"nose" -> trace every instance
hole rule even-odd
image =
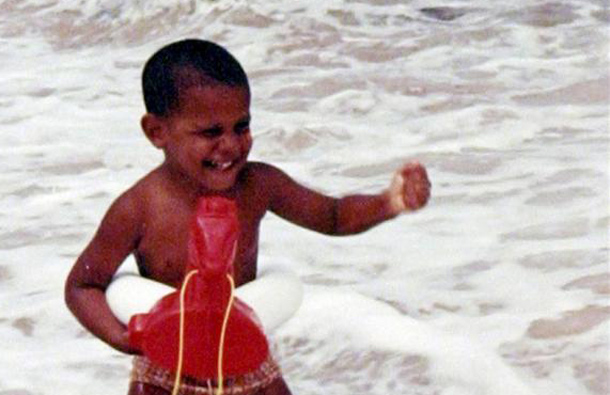
[[[234,133],[228,132],[223,134],[219,139],[217,145],[217,150],[224,154],[235,154],[239,153],[240,148],[240,144],[239,137]]]

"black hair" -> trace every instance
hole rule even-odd
[[[145,107],[148,113],[165,116],[178,106],[178,102],[180,90],[197,84],[217,84],[249,88],[247,75],[237,60],[224,48],[212,42],[198,39],[187,39],[167,45],[156,52],[145,64],[142,77],[142,84]]]

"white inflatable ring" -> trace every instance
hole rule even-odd
[[[276,266],[263,269],[257,279],[240,287],[235,290],[235,295],[253,309],[260,320],[265,332],[272,331],[293,316],[303,300],[303,286],[298,277],[292,271]],[[173,287],[142,277],[134,273],[123,273],[116,276],[106,290],[106,297],[111,310],[120,322],[127,325],[131,317],[136,314],[147,313],[156,303],[159,299],[172,292],[177,291]]]

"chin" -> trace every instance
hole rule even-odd
[[[208,180],[201,182],[201,186],[206,189],[212,191],[221,192],[226,191],[234,187],[236,183],[236,177],[232,178],[227,180]]]
[[[222,192],[233,188],[237,183],[239,175],[243,168],[242,164],[239,164],[226,171],[209,170],[200,175],[199,180],[201,187],[210,191]]]

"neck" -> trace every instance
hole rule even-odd
[[[216,190],[210,189],[200,184],[166,162],[164,162],[159,168],[159,170],[174,191],[184,197],[186,200],[196,204],[199,199],[206,196],[220,196],[232,199],[236,198],[236,186],[232,186],[231,188],[224,190]]]

